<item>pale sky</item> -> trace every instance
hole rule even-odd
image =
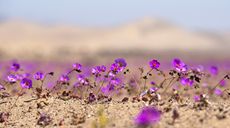
[[[90,26],[112,26],[130,22],[131,21],[141,19],[145,17],[161,18],[174,23],[180,26],[195,30],[198,29],[221,30],[230,30],[230,0],[0,0],[0,17],[2,20],[7,19],[18,19],[35,22],[42,23],[56,24],[60,23],[77,25]]]

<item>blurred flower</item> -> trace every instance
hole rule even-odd
[[[152,87],[148,90],[152,93],[154,93],[159,89],[156,87]]]
[[[219,96],[223,94],[221,93],[223,93],[221,89],[216,88],[214,91],[215,94]]]
[[[25,78],[21,80],[21,84],[20,82],[22,88],[28,89],[32,88],[32,80],[28,79],[29,78]]]
[[[81,71],[82,67],[82,65],[78,63],[75,63],[71,66],[73,66],[73,69],[79,72]]]
[[[183,85],[185,85],[192,86],[194,82],[194,81],[188,78],[183,77],[180,79],[180,83]]]
[[[61,83],[65,84],[69,82],[70,78],[66,75],[61,75],[60,79],[59,79]]]
[[[195,95],[194,97],[194,101],[197,102],[199,102],[201,99],[200,95]]]
[[[149,62],[149,66],[153,69],[158,69],[160,65],[160,63],[156,60],[154,59]]]
[[[105,72],[106,70],[106,66],[102,65],[101,64],[100,70],[101,72]]]
[[[101,66],[97,66],[93,68],[92,69],[92,74],[96,76],[98,76],[101,72],[105,72],[106,71],[106,67],[103,65]]]
[[[106,95],[110,95],[108,94],[115,89],[115,86],[112,84],[108,84],[108,85],[101,88],[102,93]]]
[[[211,66],[210,69],[210,73],[213,75],[217,75],[218,73],[218,67],[214,66]]]
[[[34,79],[37,80],[42,80],[44,78],[44,74],[41,72],[36,72],[34,75]]]
[[[135,119],[135,124],[139,125],[137,126],[146,127],[152,125],[158,122],[159,121],[160,121],[161,114],[160,111],[159,112],[156,108],[152,107],[146,107],[142,109],[140,113],[139,113]]]
[[[187,65],[179,59],[175,58],[173,61],[173,66],[176,70],[180,72],[184,72],[187,71]]]
[[[11,65],[11,70],[15,71],[16,73],[20,68],[20,64],[15,62]]]
[[[17,76],[13,74],[11,74],[7,76],[8,82],[9,82],[13,83],[17,81]]]
[[[90,84],[89,83],[88,79],[83,75],[81,74],[79,74],[77,78],[81,84],[86,85]]]
[[[126,59],[121,58],[117,58],[119,59],[116,59],[114,63],[111,65],[110,70],[114,72],[115,73],[117,73],[123,71],[127,65],[126,61],[124,60]]]
[[[124,67],[124,69],[127,65],[126,61],[124,60],[126,59],[120,58],[119,58],[115,60],[115,63],[119,64],[120,67]]]
[[[114,63],[113,63],[110,68],[110,70],[114,72],[115,73],[117,73],[123,70],[123,68],[118,65],[120,64]]]
[[[151,81],[150,83],[151,85],[155,85],[157,84],[153,81]]]

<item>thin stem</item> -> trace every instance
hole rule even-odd
[[[98,96],[98,94],[103,86],[105,82],[106,79],[105,76],[99,88],[96,93]],[[106,77],[108,77],[108,76],[111,71],[108,71],[108,74],[107,72]]]
[[[212,90],[215,90],[220,84],[223,80],[225,80],[227,75],[225,75],[225,77],[220,80],[214,87]]]
[[[171,84],[172,84],[176,77],[175,77],[171,78],[171,79],[169,83],[166,87],[162,93],[164,94],[167,90]]]
[[[142,76],[147,78],[145,78],[144,79],[144,86],[143,91],[147,90],[146,89],[146,87],[147,79],[148,75],[154,70],[152,69],[148,71],[145,76]]]
[[[21,96],[20,93],[21,93],[23,89],[22,88],[19,92],[19,94],[13,104],[9,109],[9,113],[10,112],[17,102],[20,96]]]

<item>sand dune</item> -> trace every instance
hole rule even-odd
[[[152,51],[156,52],[167,51],[187,51],[216,52],[220,52],[224,51],[228,53],[228,49],[230,49],[230,42],[228,36],[216,36],[205,33],[192,32],[166,22],[153,19],[147,18],[142,20],[120,26],[108,28],[86,28],[74,26],[60,25],[44,25],[18,21],[14,21],[4,22],[0,24],[0,49],[2,56],[6,55],[11,57],[24,56],[30,57],[37,56],[47,56],[45,57],[53,56],[57,54],[78,54],[82,53],[93,54],[104,51],[110,51],[110,52],[135,50],[140,51]]]

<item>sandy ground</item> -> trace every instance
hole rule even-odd
[[[147,105],[144,101],[136,102],[131,102],[130,100],[126,102],[122,102],[116,99],[109,102],[105,102],[86,104],[83,100],[71,99],[65,101],[61,99],[56,99],[52,97],[47,99],[34,100],[30,102],[23,102],[32,98],[25,95],[20,97],[16,105],[11,111],[8,121],[5,123],[1,123],[0,127],[42,127],[36,124],[39,117],[39,113],[45,113],[50,115],[52,121],[47,127],[78,128],[95,127],[95,124],[99,124],[100,119],[104,120],[106,127],[126,128],[135,127],[133,120],[141,108]],[[230,126],[230,105],[228,100],[224,100],[220,98],[214,100],[210,100],[210,106],[201,108],[201,110],[193,108],[194,102],[190,100],[185,100],[181,103],[173,102],[168,102],[168,100],[163,100],[158,103],[154,104],[162,113],[161,121],[153,127],[160,128],[221,128],[225,127],[226,128]],[[2,99],[0,105],[1,111],[7,111],[10,105],[12,105],[16,98],[17,97],[10,97]],[[172,125],[172,110],[174,109],[178,110],[180,117]],[[98,111],[104,111],[101,113],[104,113],[103,117],[98,115]]]

